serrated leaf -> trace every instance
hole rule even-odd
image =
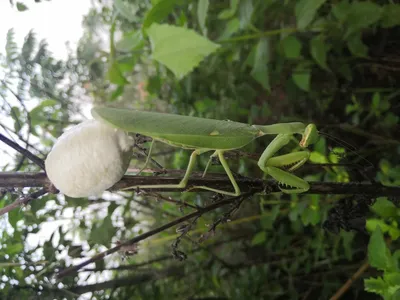
[[[297,26],[299,30],[303,30],[313,21],[318,10],[325,2],[327,0],[299,0],[301,1],[297,1],[295,8],[295,13],[297,24]]]
[[[307,70],[295,70],[293,74],[292,73],[292,78],[296,85],[301,89],[308,92],[310,89],[310,83],[311,75],[311,71],[306,69]]]
[[[128,52],[142,48],[143,48],[144,44],[142,33],[139,31],[134,30],[129,32],[124,35],[122,39],[118,41],[115,45],[115,48],[119,51],[124,52]]]
[[[382,295],[386,292],[388,288],[388,284],[380,277],[376,278],[369,278],[364,280],[364,284],[365,288],[366,291],[376,293]]]
[[[199,24],[199,25],[204,36],[208,35],[207,34],[206,22],[207,14],[209,6],[209,0],[199,0],[197,6],[197,17]]]
[[[28,10],[28,7],[24,4],[20,2],[17,2],[16,5],[18,11],[22,12]]]
[[[126,19],[131,22],[135,21],[136,19],[136,14],[139,8],[137,5],[135,5],[123,0],[114,0],[114,5],[118,13]]]
[[[349,49],[351,53],[355,56],[360,57],[364,57],[364,58],[368,56],[368,48],[362,41],[361,31],[360,33],[352,35],[348,40],[347,43]]]
[[[142,26],[144,31],[146,31],[153,23],[157,23],[161,21],[165,18],[172,12],[174,7],[176,4],[176,0],[162,0],[153,5],[153,7],[146,13]]]
[[[284,52],[285,56],[290,59],[295,59],[300,57],[301,53],[302,45],[301,43],[295,36],[291,35],[282,40],[282,45]]]
[[[388,255],[388,251],[383,235],[381,228],[377,226],[371,236],[368,247],[368,258],[370,265],[376,268],[381,270],[385,270],[388,266],[390,258]]]
[[[154,24],[147,30],[152,46],[152,55],[154,59],[168,67],[178,78],[182,78],[190,72],[207,56],[217,50],[220,46],[201,36],[194,31],[189,29],[165,24],[164,25]]]
[[[327,54],[330,49],[330,48],[326,43],[324,39],[321,35],[320,35],[313,38],[310,43],[310,51],[312,56],[319,66],[323,69],[329,71],[329,68],[327,64]]]
[[[264,231],[260,231],[262,232],[258,232],[253,238],[251,242],[251,245],[257,245],[261,244],[265,242],[267,237],[267,233]]]
[[[11,109],[10,115],[14,121],[14,128],[15,132],[19,132],[22,128],[22,125],[20,119],[21,115],[21,111],[20,110],[17,106],[13,106]]]
[[[268,68],[268,64],[270,59],[270,51],[269,46],[270,48],[269,40],[266,38],[261,38],[256,47],[254,59],[253,68],[251,72],[251,76],[257,81],[268,91],[270,91],[269,72]]]
[[[371,206],[372,210],[382,217],[396,217],[399,210],[394,204],[385,197],[381,197],[376,200],[376,201],[372,207]]]

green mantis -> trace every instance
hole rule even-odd
[[[282,123],[267,125],[251,125],[242,123],[169,114],[110,108],[98,107],[92,109],[92,115],[97,119],[105,121],[113,126],[128,132],[136,133],[153,138],[145,166],[149,161],[155,140],[177,147],[193,150],[185,174],[178,185],[145,185],[137,187],[142,189],[161,188],[186,188],[190,175],[193,170],[197,156],[206,152],[214,151],[211,157],[218,157],[234,189],[233,192],[216,189],[205,186],[196,186],[191,188],[202,189],[222,194],[235,196],[240,195],[241,191],[224,157],[224,151],[239,149],[254,140],[265,135],[277,135],[273,141],[268,145],[258,161],[258,167],[283,185],[291,188],[280,188],[284,193],[299,193],[307,191],[309,187],[308,182],[290,173],[304,164],[309,158],[309,152],[305,150],[277,156],[273,156],[289,142],[294,134],[301,134],[302,138],[299,144],[301,148],[305,148],[317,141],[318,137],[318,132],[314,124],[306,125],[300,122]],[[286,172],[281,168],[287,168]],[[209,164],[207,164],[205,174]]]

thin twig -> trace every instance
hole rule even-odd
[[[366,260],[360,267],[346,282],[330,299],[331,300],[338,300],[351,286],[369,267],[369,264]]]
[[[48,190],[45,188],[43,188],[38,191],[32,193],[28,195],[25,195],[21,197],[16,200],[11,204],[1,209],[0,210],[0,216],[4,215],[5,214],[18,207],[28,204],[31,200],[36,199],[48,193]]]
[[[45,167],[44,160],[35,155],[31,152],[28,150],[23,148],[16,143],[12,141],[2,134],[0,132],[0,140],[29,159],[43,170],[45,170]]]

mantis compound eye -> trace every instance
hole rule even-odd
[[[111,187],[122,178],[128,168],[132,154],[133,141],[126,132],[112,127],[100,121],[94,120],[88,120],[72,128],[59,137],[45,161],[45,167],[47,175],[52,184],[64,194],[71,197],[85,197],[98,195],[107,189]]]
[[[305,129],[301,140],[299,144],[302,148],[305,148],[312,144],[316,143],[319,137],[319,134],[317,128],[315,124],[309,124]]]

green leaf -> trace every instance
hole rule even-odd
[[[124,77],[124,76],[119,68],[119,66],[117,62],[116,61],[112,61],[109,67],[108,73],[107,75],[110,82],[119,85],[125,85],[130,82]]]
[[[242,29],[246,29],[251,23],[252,18],[254,10],[253,0],[241,0],[240,3],[239,8],[239,12],[240,28]]]
[[[371,208],[376,213],[382,217],[396,217],[398,214],[399,209],[390,201],[385,197],[379,197]]]
[[[273,229],[273,224],[278,216],[280,212],[280,206],[278,205],[274,205],[270,213],[263,214],[261,218],[260,217],[260,221],[262,229],[266,230],[270,230]]]
[[[354,56],[361,57],[367,57],[368,55],[368,48],[362,41],[362,37],[361,32],[353,35],[348,39],[347,44],[350,51]]]
[[[389,286],[381,277],[377,277],[379,278],[369,278],[364,280],[364,286],[366,291],[376,293],[382,295],[384,295],[387,290]]]
[[[115,48],[119,51],[124,52],[128,52],[139,49],[143,48],[144,44],[143,35],[142,37],[142,32],[134,30],[124,34],[123,38],[116,43]]]
[[[12,210],[8,213],[8,221],[13,228],[16,229],[17,229],[17,222],[23,218],[23,213],[21,209],[17,208]]]
[[[109,100],[112,101],[118,100],[116,99],[123,94],[124,90],[124,86],[122,85],[120,86],[119,86],[111,93],[110,98]]]
[[[108,247],[110,245],[112,238],[115,234],[117,230],[113,225],[112,223],[111,216],[107,216],[103,221],[100,226],[99,226],[91,231],[90,238],[91,242],[93,242],[97,244],[104,245]]]
[[[387,28],[392,27],[399,25],[400,25],[400,20],[399,15],[400,17],[400,5],[398,4],[390,3],[392,4],[388,4],[383,7],[382,18],[380,19],[382,19],[381,23],[383,28]]]
[[[267,237],[267,233],[264,231],[260,231],[262,232],[259,232],[255,235],[254,236],[251,242],[252,247],[253,246],[261,244],[265,242]]]
[[[294,71],[294,73],[292,73],[292,78],[296,85],[301,89],[308,92],[310,89],[310,85],[311,71],[308,69],[303,69],[299,68],[299,69]]]
[[[302,44],[301,43],[295,36],[291,35],[282,40],[282,45],[284,52],[285,56],[290,59],[296,59],[300,57],[301,55]]]
[[[390,262],[390,253],[386,245],[383,235],[382,231],[378,225],[371,236],[368,247],[368,257],[370,265],[378,269],[383,270],[387,269],[388,265]]]
[[[240,23],[239,19],[235,18],[226,23],[224,30],[218,39],[218,40],[222,40],[230,38],[232,35],[239,31],[240,27]]]
[[[366,28],[378,22],[381,17],[382,11],[382,7],[375,3],[368,1],[363,2],[353,2],[351,5],[347,15],[348,24],[348,28],[347,32],[345,36],[346,38],[354,33]]]
[[[17,133],[18,132],[21,130],[22,126],[20,118],[21,114],[20,110],[17,106],[13,106],[11,109],[11,113],[10,114],[11,116],[14,121],[14,129]]]
[[[24,4],[20,2],[17,2],[16,5],[18,11],[22,12],[28,10],[28,7]]]
[[[255,51],[255,55],[253,64],[253,68],[251,72],[251,76],[258,82],[268,91],[270,91],[269,72],[268,68],[268,64],[270,59],[270,46],[268,38],[262,38],[256,46]]]
[[[400,236],[400,229],[396,227],[398,226],[393,226],[386,224],[383,220],[379,219],[368,219],[367,222],[366,227],[368,231],[374,231],[378,225],[385,234],[386,232],[390,235],[393,240],[397,240]]]
[[[299,0],[301,1],[297,1],[295,8],[295,14],[297,22],[297,26],[299,30],[303,30],[313,21],[318,10],[326,1],[327,0]]]
[[[209,0],[199,0],[197,6],[197,17],[199,24],[200,27],[202,31],[203,35],[207,35],[206,21],[208,9],[209,7]]]
[[[153,51],[152,55],[154,59],[168,67],[178,78],[182,78],[190,72],[207,56],[217,50],[220,46],[201,36],[192,30],[185,28],[168,25],[153,24],[147,31],[148,34],[151,41]]]
[[[131,22],[135,21],[137,19],[136,14],[139,8],[137,5],[135,5],[123,0],[114,0],[114,5],[118,13],[126,19]]]
[[[162,0],[158,2],[146,13],[142,26],[144,31],[146,31],[153,23],[157,23],[165,19],[173,10],[176,4],[176,0]]]
[[[230,0],[230,8],[222,11],[218,16],[219,19],[227,19],[232,18],[235,14],[237,10],[239,2],[239,0]]]
[[[312,56],[319,66],[323,69],[329,71],[329,68],[327,64],[327,54],[330,49],[330,48],[325,42],[324,38],[320,35],[313,38],[310,43],[310,51]]]

